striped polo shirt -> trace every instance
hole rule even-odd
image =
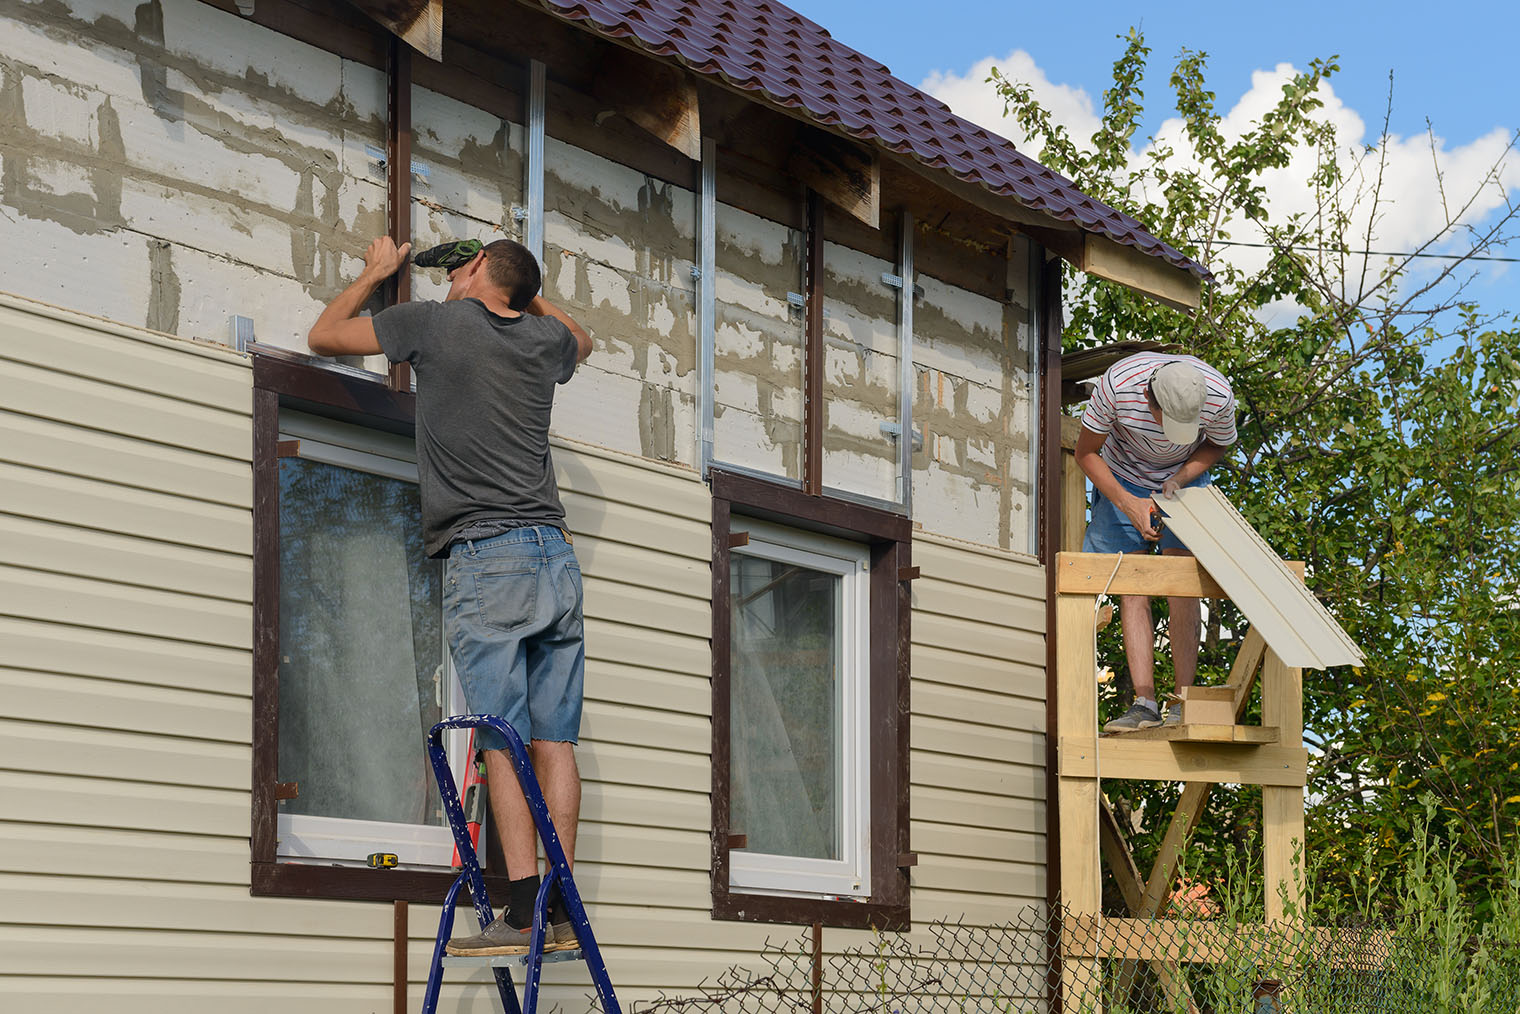
[[[1107,436],[1100,455],[1118,477],[1153,491],[1157,490],[1205,440],[1226,448],[1236,442],[1235,401],[1230,384],[1221,373],[1194,356],[1140,352],[1111,366],[1096,384],[1081,419],[1083,428]],[[1171,362],[1182,362],[1196,367],[1205,377],[1207,395],[1201,415],[1199,439],[1188,445],[1178,445],[1167,440],[1151,412],[1146,393],[1149,380],[1158,368]]]

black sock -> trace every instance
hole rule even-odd
[[[508,909],[504,917],[507,924],[516,929],[523,929],[532,925],[533,912],[541,882],[538,874],[509,882]]]
[[[568,914],[564,906],[559,884],[557,880],[550,888],[546,900],[546,907],[551,924],[564,922],[568,921]]]

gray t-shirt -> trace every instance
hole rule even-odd
[[[548,436],[555,386],[571,379],[578,361],[578,345],[571,331],[557,318],[524,314],[514,318],[497,316],[475,298],[448,302],[408,302],[386,309],[372,319],[380,346],[391,362],[409,362],[417,376],[416,432],[424,545],[430,556],[443,556],[460,531],[481,521],[502,520],[518,525],[539,524],[563,526],[564,513],[554,476]]]

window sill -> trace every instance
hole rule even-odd
[[[387,902],[402,901],[439,905],[458,874],[450,871],[374,870],[365,868],[326,866],[308,863],[253,862],[251,866],[250,895],[257,897],[297,897]],[[507,881],[503,876],[486,875],[485,880],[488,894],[499,900],[507,898]]]
[[[854,929],[876,929],[882,931],[908,931],[911,927],[910,905],[754,894],[731,891],[714,891],[712,916],[715,920],[806,925],[818,923],[831,928]]]

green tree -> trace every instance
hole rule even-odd
[[[1466,888],[1481,900],[1501,878],[1520,815],[1520,600],[1520,428],[1520,330],[1513,316],[1482,313],[1462,296],[1476,257],[1514,237],[1520,210],[1512,201],[1474,227],[1469,220],[1485,187],[1499,186],[1500,159],[1476,189],[1454,201],[1440,188],[1425,197],[1444,211],[1444,225],[1408,255],[1372,258],[1358,252],[1378,248],[1375,224],[1392,211],[1385,193],[1386,145],[1350,151],[1324,115],[1322,85],[1339,69],[1336,60],[1316,60],[1284,86],[1276,104],[1239,136],[1228,135],[1205,80],[1206,53],[1182,50],[1169,80],[1182,135],[1132,149],[1143,118],[1148,49],[1139,30],[1130,30],[1103,101],[1101,124],[1090,138],[1074,140],[1024,85],[994,71],[991,79],[1042,161],[1214,271],[1200,310],[1188,315],[1091,276],[1068,279],[1066,348],[1075,349],[1119,340],[1160,339],[1205,359],[1232,377],[1240,407],[1240,443],[1215,475],[1222,489],[1282,556],[1308,561],[1310,584],[1367,654],[1366,667],[1306,675],[1306,743],[1312,748],[1308,854],[1328,871],[1330,891],[1347,895],[1392,876],[1412,840],[1424,794],[1436,801],[1435,834],[1450,844]],[[1244,847],[1259,818],[1259,792],[1217,790],[1194,845],[1207,861],[1229,843]],[[1144,869],[1159,840],[1175,787],[1128,783],[1121,791],[1124,813],[1137,812],[1134,846]],[[1209,618],[1203,673],[1223,674],[1244,630],[1239,615],[1224,605]],[[1309,210],[1274,211],[1269,185],[1272,171],[1308,162]],[[1128,687],[1116,628],[1105,631],[1104,657]],[[1231,242],[1267,245],[1255,262],[1221,255]],[[1459,253],[1444,260],[1415,258],[1456,243]]]

